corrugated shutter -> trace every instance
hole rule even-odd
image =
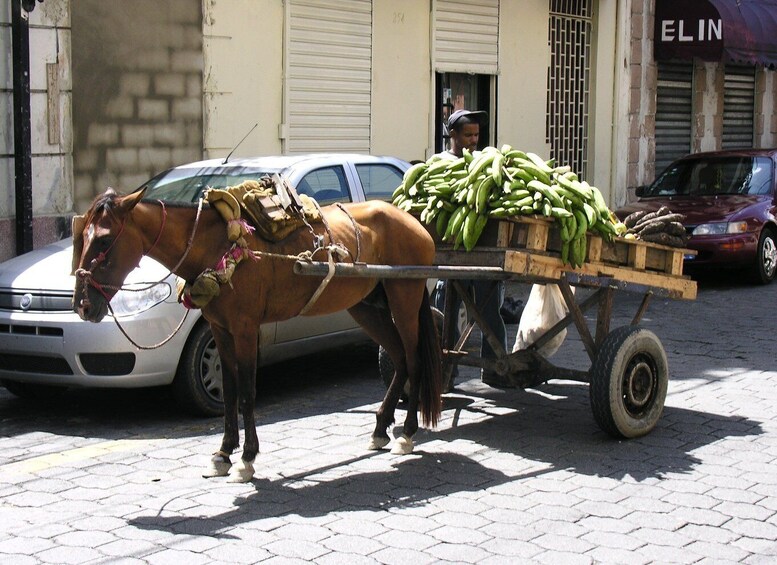
[[[498,64],[499,0],[474,0],[470,1],[436,0],[434,4],[434,32],[433,51],[434,71],[439,72],[465,72],[479,74],[498,74]]]
[[[369,153],[370,149],[371,82],[372,62],[372,0],[290,0],[287,78],[287,97],[288,125],[286,153],[329,151]]]
[[[744,66],[726,65],[724,79],[724,105],[723,112],[722,149],[753,148],[754,130],[755,75],[753,66]]]
[[[690,152],[691,148],[692,116],[692,94],[693,62],[667,62],[659,61],[658,66],[655,135],[655,169],[656,175],[660,174],[672,161]]]

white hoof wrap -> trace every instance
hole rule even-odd
[[[227,482],[234,483],[245,483],[252,480],[254,473],[254,467],[252,463],[241,460],[231,468]]]
[[[369,450],[380,450],[384,448],[390,441],[388,437],[375,437],[373,436],[370,441],[367,448]]]
[[[223,477],[228,475],[232,466],[232,465],[228,455],[215,454],[211,460],[211,466],[203,472],[203,478]]]
[[[414,448],[414,444],[412,439],[404,435],[403,435],[396,439],[390,453],[397,455],[406,455],[412,453]]]

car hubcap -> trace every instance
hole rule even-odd
[[[649,357],[641,355],[634,358],[629,364],[623,376],[623,395],[624,407],[631,416],[637,417],[652,404],[657,385],[656,374],[652,361]]]
[[[771,279],[774,275],[777,268],[777,246],[774,240],[771,236],[767,236],[764,240],[763,245],[763,269],[766,276]]]
[[[210,397],[219,402],[223,402],[223,380],[220,356],[215,344],[215,340],[211,339],[203,349],[202,355],[200,361],[200,372],[203,386],[205,391]]]

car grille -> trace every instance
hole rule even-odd
[[[62,337],[64,333],[62,328],[56,327],[41,326],[18,324],[0,324],[0,334],[25,335],[32,335],[52,337]]]
[[[0,365],[4,370],[25,373],[37,373],[55,375],[72,375],[73,372],[66,360],[61,357],[55,357],[31,355],[24,355],[0,353]]]
[[[0,310],[6,310],[24,312],[68,312],[72,311],[72,292],[40,291],[30,291],[2,290],[0,293]]]
[[[93,375],[102,376],[113,376],[130,374],[134,368],[136,358],[134,353],[91,353],[89,354],[80,354],[79,358],[86,372]]]

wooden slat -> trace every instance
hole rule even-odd
[[[663,274],[641,271],[605,264],[598,264],[584,263],[581,267],[574,269],[569,265],[564,265],[559,258],[541,255],[518,250],[506,250],[505,255],[505,270],[520,275],[542,279],[552,282],[559,280],[563,273],[571,271],[595,277],[609,277],[619,281],[664,289],[674,298],[695,299],[697,292],[696,283],[689,278],[674,277]]]
[[[629,247],[628,254],[628,265],[634,269],[643,270],[645,269],[647,248],[639,245],[634,245]]]
[[[527,249],[538,251],[545,251],[547,247],[549,228],[548,224],[540,223],[533,223],[529,225],[526,245]]]

